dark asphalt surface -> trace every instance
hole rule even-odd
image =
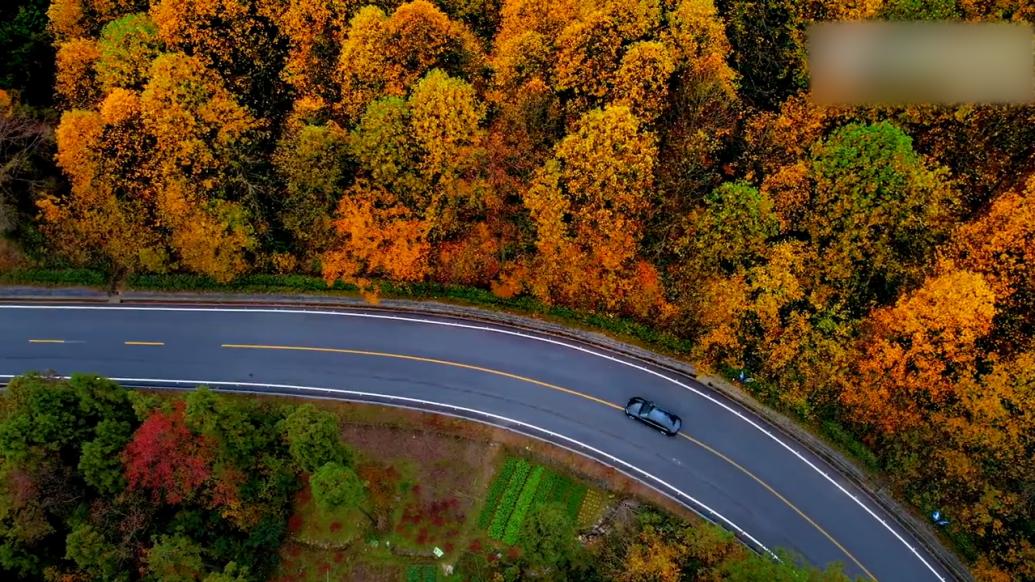
[[[15,375],[31,371],[90,372],[118,378],[289,385],[350,390],[419,399],[483,411],[557,433],[616,458],[652,475],[651,485],[678,497],[666,484],[697,500],[679,499],[714,520],[709,508],[768,548],[789,548],[817,566],[839,561],[849,574],[863,576],[867,571],[881,581],[950,579],[922,549],[851,485],[836,476],[830,468],[792,443],[787,443],[814,467],[725,407],[663,377],[608,358],[530,336],[376,316],[337,315],[323,312],[299,313],[272,310],[97,307],[50,308],[37,305],[21,309],[0,305],[0,375]],[[446,361],[490,369],[557,386],[622,406],[631,396],[643,395],[684,418],[682,432],[696,440],[669,438],[625,418],[621,412],[592,399],[504,375],[439,363],[379,355],[283,350],[225,348],[222,343],[331,348],[395,354]],[[848,495],[853,494],[919,552],[929,567],[872,514]],[[677,379],[737,409],[707,388],[687,378]],[[125,341],[164,342],[162,346],[125,345]],[[842,491],[815,468],[826,472],[848,492]],[[30,343],[31,339],[65,340],[61,343]]]

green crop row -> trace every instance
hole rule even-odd
[[[578,516],[584,499],[587,494],[587,489],[584,485],[578,484],[573,484],[565,503],[567,515],[574,521],[577,522]]]
[[[510,545],[516,543],[520,532],[520,529],[528,512],[531,508],[544,471],[543,467],[537,466],[532,471],[524,485],[513,511],[507,521],[502,540],[506,544]]]
[[[558,488],[561,476],[552,470],[544,469],[543,476],[536,492],[533,505],[539,505],[548,503],[553,499],[554,491]]]
[[[488,528],[496,511],[499,502],[504,490],[508,484],[516,468],[518,459],[514,457],[507,457],[499,472],[491,484],[486,496],[486,500],[478,519],[478,527],[482,529]]]
[[[520,494],[532,468],[527,461],[520,458],[501,498],[489,527],[489,535],[494,539],[502,539],[508,519],[514,509]]]

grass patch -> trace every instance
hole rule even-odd
[[[58,269],[26,268],[0,273],[0,283],[51,286],[74,286],[105,287],[108,281],[106,276],[99,271],[88,269]]]
[[[822,422],[820,426],[822,435],[826,437],[842,450],[846,451],[849,455],[859,460],[871,470],[877,471],[881,470],[880,461],[874,453],[839,423],[833,420],[827,420]]]
[[[438,570],[435,566],[429,565],[411,565],[407,567],[405,580],[408,582],[436,582],[438,578]]]

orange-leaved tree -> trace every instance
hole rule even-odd
[[[349,25],[349,20],[362,3],[354,0],[290,0],[277,20],[280,31],[288,38],[289,49],[281,75],[301,96],[318,97],[330,102],[336,102],[339,96],[337,78],[338,59]]]
[[[116,89],[102,103],[100,112],[75,110],[64,112],[56,135],[58,147],[57,162],[71,182],[71,189],[67,196],[46,196],[38,202],[43,228],[59,250],[77,262],[106,265],[113,285],[124,275],[137,270],[163,271],[168,262],[164,241],[153,219],[154,193],[146,176],[146,157],[147,141],[140,138],[142,121],[139,95],[131,91]]]
[[[338,238],[337,246],[325,254],[322,261],[324,278],[329,285],[338,280],[344,280],[356,284],[369,300],[376,301],[377,294],[367,276],[376,275],[403,282],[418,281],[426,277],[430,246],[427,240],[427,224],[413,211],[398,201],[397,197],[375,185],[359,182],[341,198],[333,225]]]
[[[866,320],[863,334],[854,353],[852,371],[841,379],[841,399],[848,410],[849,420],[868,429],[872,441],[916,427],[955,398],[953,390],[956,383],[975,374],[982,351],[977,342],[991,330],[995,307],[995,295],[982,275],[966,271],[953,271],[927,279],[922,287],[901,297],[894,306],[875,310]]]
[[[958,227],[944,254],[960,267],[980,273],[986,278],[997,297],[997,311],[995,340],[1001,351],[1020,350],[1035,328],[1035,175],[1031,175],[1021,191],[1006,193],[995,199],[987,212],[973,221]]]
[[[287,53],[287,45],[275,23],[281,4],[278,0],[158,0],[152,3],[149,13],[158,30],[158,37],[169,49],[183,52],[198,60],[203,66],[219,75],[225,87],[243,103],[272,117],[282,110],[287,95],[280,77],[280,71]]]
[[[429,274],[431,242],[452,240],[466,234],[463,229],[479,219],[492,192],[484,175],[485,152],[480,124],[485,111],[471,85],[435,69],[414,86],[408,100],[388,96],[370,104],[351,135],[350,149],[358,164],[359,181],[341,197],[335,227],[340,236],[324,259],[324,274],[329,283],[339,279],[355,282],[373,276],[385,276],[405,281],[419,281]],[[467,247],[467,252],[495,252],[493,246],[476,243]],[[402,236],[397,245],[385,238],[384,228]],[[466,260],[480,261],[477,255]]]

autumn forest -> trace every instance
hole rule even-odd
[[[822,107],[809,102],[804,30],[811,21],[859,19],[1033,21],[1035,5],[1021,0],[416,0],[57,0],[22,3],[53,75],[7,72],[0,87],[0,271],[35,266],[87,266],[105,271],[114,284],[134,273],[192,273],[225,283],[250,273],[306,273],[355,285],[373,297],[380,282],[452,284],[637,321],[691,342],[693,359],[717,370],[748,370],[759,396],[804,420],[847,432],[908,501],[926,513],[938,507],[954,520],[947,533],[980,580],[1035,580],[1035,137],[1035,106]]]

